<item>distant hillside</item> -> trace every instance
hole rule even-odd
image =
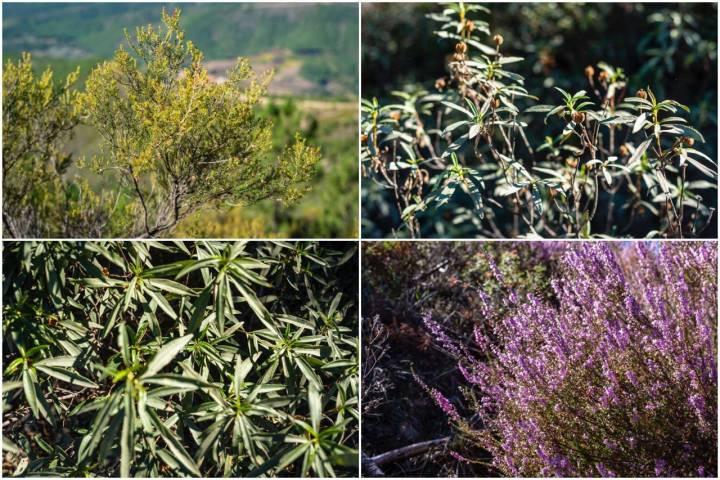
[[[320,86],[329,85],[331,93],[337,93],[339,88],[351,94],[356,91],[358,72],[358,8],[356,4],[280,4],[270,3],[240,4],[236,3],[214,4],[175,4],[47,3],[4,3],[3,8],[3,58],[13,57],[23,51],[30,51],[37,57],[61,61],[76,60],[79,64],[89,59],[108,58],[124,39],[123,29],[131,31],[137,26],[158,22],[162,7],[169,11],[179,7],[183,13],[183,25],[189,38],[203,51],[208,60],[221,60],[244,56],[255,56],[271,50],[289,51],[300,64],[299,74]]]

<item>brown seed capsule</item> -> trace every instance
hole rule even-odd
[[[601,82],[606,81],[608,80],[609,76],[607,72],[603,70],[599,73],[598,78]]]
[[[585,69],[584,71],[585,75],[587,78],[591,78],[593,77],[595,72],[594,69],[591,65],[588,65]]]
[[[641,89],[636,92],[636,97],[643,99],[645,99],[647,98],[647,94],[644,89]]]
[[[109,269],[108,271],[107,267],[103,267],[102,270],[103,275],[105,276],[109,276]]]
[[[445,88],[446,86],[446,80],[443,78],[438,78],[435,83],[435,88],[439,90],[441,90]]]
[[[576,168],[578,164],[578,159],[574,157],[571,156],[566,159],[566,165],[572,168]]]
[[[465,25],[465,30],[467,33],[471,33],[475,28],[475,25],[473,21],[468,20]]]
[[[459,53],[455,53],[453,56],[453,60],[456,62],[460,62],[464,60],[464,55]]]
[[[583,123],[585,120],[585,115],[583,112],[579,112],[577,111],[573,113],[572,118],[574,122],[579,123]]]
[[[364,134],[363,133],[360,137],[361,143],[366,143],[368,139],[368,135]]]
[[[498,46],[502,45],[504,43],[504,39],[502,35],[498,34],[496,34],[493,38],[493,42]]]
[[[689,146],[693,146],[694,144],[694,139],[689,137],[683,137],[683,139],[682,140],[685,145]]]
[[[392,111],[390,114],[390,118],[396,121],[399,121],[401,117],[401,115],[399,111]]]
[[[493,101],[493,108],[495,109],[500,108],[501,104],[501,102],[499,98],[495,98]]]
[[[460,42],[455,45],[455,49],[456,53],[462,54],[466,53],[467,49],[467,44],[463,42]]]
[[[627,156],[629,152],[629,150],[626,145],[625,146],[624,144],[619,147],[619,152],[622,157]]]

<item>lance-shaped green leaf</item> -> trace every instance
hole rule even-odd
[[[119,327],[119,333],[118,340],[120,348],[121,355],[123,359],[125,366],[129,367],[133,365],[130,347],[131,345],[130,336],[127,325],[123,323]]]
[[[312,382],[308,389],[308,403],[312,426],[315,431],[319,433],[321,424],[322,412],[322,400],[320,392]]]
[[[40,365],[36,365],[35,368],[40,371],[50,376],[71,384],[91,388],[98,388],[98,385],[85,377],[69,370],[59,367],[49,367]]]
[[[160,308],[169,316],[175,320],[178,316],[162,293],[151,290],[146,290],[149,294],[155,301]]]
[[[182,445],[179,440],[162,421],[157,415],[153,409],[148,409],[147,411],[149,418],[168,447],[182,465],[186,469],[195,476],[200,477],[202,476],[195,462]]]
[[[277,335],[278,335],[277,329],[274,324],[270,320],[270,315],[268,311],[262,303],[252,291],[233,279],[232,280],[234,284],[255,314],[268,329]]]
[[[126,385],[126,391],[124,397],[124,413],[121,440],[121,477],[126,478],[130,477],[131,467],[133,462],[135,443],[135,407],[133,397],[133,384],[129,380]]]
[[[162,347],[148,364],[146,370],[140,378],[144,379],[157,373],[174,359],[185,347],[193,337],[192,333],[171,341]]]
[[[194,295],[195,293],[193,290],[186,286],[174,281],[166,279],[158,278],[144,280],[146,283],[152,286],[162,290],[182,296],[187,295]]]
[[[224,330],[225,316],[225,309],[227,301],[226,297],[227,287],[227,283],[225,275],[225,272],[221,272],[216,279],[215,308],[215,318],[220,334],[222,335]]]
[[[213,267],[219,265],[219,259],[215,258],[207,258],[205,259],[191,262],[177,274],[175,278],[178,279],[194,271],[202,268],[206,268]]]
[[[72,356],[58,356],[56,357],[51,357],[40,360],[34,363],[35,367],[41,366],[52,367],[72,367],[75,363],[78,357]]]
[[[142,379],[143,383],[155,384],[157,385],[187,389],[210,388],[216,388],[216,386],[199,378],[192,377],[175,374],[160,374],[162,375],[143,376]]]
[[[322,383],[320,379],[311,367],[304,358],[300,357],[295,357],[295,361],[302,373],[309,382],[313,385],[319,390],[322,390]]]
[[[103,406],[96,415],[86,440],[82,442],[78,451],[78,462],[82,462],[86,458],[93,453],[103,439],[105,429],[112,418],[113,412],[118,405],[122,397],[121,393],[116,392],[109,395],[104,401]],[[106,436],[105,438],[110,438]]]
[[[39,407],[37,398],[37,394],[35,389],[35,385],[31,376],[29,369],[25,367],[22,373],[22,377],[23,387],[26,399],[28,403],[35,418],[39,418]]]
[[[189,331],[192,333],[196,332],[200,326],[201,322],[205,316],[205,312],[212,293],[212,285],[208,285],[200,294],[193,305],[191,318],[189,324]]]
[[[111,313],[110,317],[103,328],[101,335],[102,338],[106,338],[114,326],[117,320],[120,310],[124,303],[119,299],[116,304]]]

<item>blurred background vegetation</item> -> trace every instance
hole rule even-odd
[[[80,90],[93,66],[109,58],[124,40],[124,29],[133,34],[135,27],[158,22],[161,10],[181,9],[186,36],[204,53],[207,67],[211,75],[222,76],[238,56],[248,57],[255,71],[275,70],[275,76],[270,88],[270,100],[263,106],[264,112],[274,122],[274,144],[279,153],[298,131],[321,150],[322,161],[311,192],[295,205],[283,209],[271,200],[245,209],[240,206],[199,212],[184,221],[171,235],[209,237],[351,237],[357,235],[357,159],[358,7],[354,4],[186,4],[23,3],[3,5],[3,63],[18,60],[22,52],[32,52],[34,69],[39,73],[49,66],[53,69],[55,81],[62,81],[68,73],[80,67],[80,79],[77,85]],[[99,138],[89,127],[79,126],[69,147],[76,159],[98,153]],[[82,168],[82,174],[89,177],[94,190],[112,188],[105,179],[92,175]],[[67,175],[77,175],[81,169],[73,168]]]
[[[717,159],[717,4],[711,3],[493,3],[485,5],[492,13],[481,17],[489,22],[491,33],[504,36],[504,54],[523,57],[526,61],[513,64],[513,71],[525,77],[525,86],[531,94],[540,97],[539,103],[550,103],[559,97],[553,86],[574,92],[588,87],[584,67],[603,61],[624,70],[629,79],[628,92],[634,92],[649,85],[659,98],[671,98],[691,107],[690,124],[700,130],[707,142],[700,149],[712,158]],[[434,92],[434,80],[447,74],[445,66],[454,44],[432,35],[438,24],[426,18],[426,14],[443,10],[440,4],[363,4],[362,9],[362,98],[377,97],[381,104],[396,103],[390,93],[395,90],[423,88]],[[383,237],[400,220],[391,216],[389,192],[382,192],[378,186],[364,179],[362,195],[363,213],[363,236]],[[541,122],[532,122],[527,130],[532,145],[540,145],[547,132]],[[711,235],[717,231],[717,216],[704,232]],[[714,194],[706,204],[712,208],[717,208],[717,199]],[[385,223],[382,216],[393,220]]]

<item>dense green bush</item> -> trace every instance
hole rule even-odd
[[[5,244],[3,286],[3,426],[4,473],[17,475],[110,476],[225,476],[286,475],[347,476],[356,474],[358,419],[357,325],[357,248],[351,243],[220,242],[130,243],[13,242]]]

